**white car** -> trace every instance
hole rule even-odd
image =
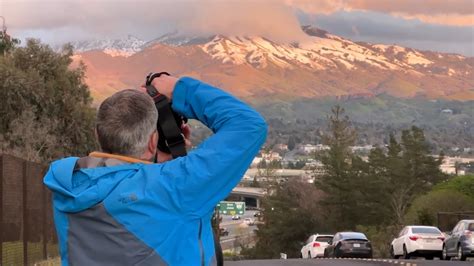
[[[323,257],[324,255],[324,251],[329,242],[333,239],[333,235],[324,235],[316,234],[310,236],[301,250],[301,257],[305,259],[309,259],[319,257]]]
[[[244,223],[250,226],[253,225],[255,225],[255,220],[251,218],[245,218],[244,221]]]
[[[400,258],[409,259],[414,256],[423,257],[430,260],[434,257],[442,257],[443,242],[446,236],[436,227],[428,226],[407,226],[401,230],[397,238],[394,239],[391,244],[391,254],[393,258]]]

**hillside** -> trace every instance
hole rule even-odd
[[[83,61],[87,67],[87,80],[96,102],[118,90],[133,87],[143,83],[144,76],[150,71],[165,70],[179,76],[186,75],[197,77],[257,104],[263,99],[272,101],[320,98],[329,96],[348,97],[371,97],[382,94],[403,98],[414,98],[466,100],[474,100],[474,59],[458,55],[416,50],[393,45],[383,45],[364,43],[357,43],[328,33],[314,27],[306,26],[302,29],[309,35],[306,40],[296,43],[279,43],[257,36],[228,36],[218,35],[206,37],[181,36],[177,33],[171,33],[147,43],[131,36],[123,40],[107,40],[76,44],[78,51],[74,58],[76,62]]]

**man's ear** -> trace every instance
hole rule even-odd
[[[148,150],[151,154],[155,154],[157,150],[158,139],[159,139],[158,133],[156,130],[150,137],[148,144]]]

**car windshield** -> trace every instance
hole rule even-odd
[[[467,230],[472,231],[474,232],[474,223],[470,223],[467,228]]]
[[[442,233],[436,228],[428,227],[414,227],[413,229],[412,227],[412,232],[416,234],[438,234]]]
[[[367,237],[362,233],[353,232],[349,233],[342,233],[341,235],[342,239],[362,239],[367,240]]]
[[[321,242],[325,242],[329,243],[333,238],[334,237],[328,236],[320,236],[318,237],[317,237],[315,241]]]

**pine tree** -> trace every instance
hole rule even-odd
[[[328,222],[334,225],[334,230],[345,229],[350,229],[354,228],[357,214],[356,211],[357,203],[354,198],[356,192],[354,189],[354,172],[352,166],[352,162],[355,157],[351,152],[350,147],[354,144],[356,137],[356,131],[351,127],[349,119],[344,113],[344,109],[339,106],[335,106],[332,110],[332,114],[328,117],[329,127],[329,134],[323,137],[323,143],[331,148],[322,154],[320,158],[322,165],[322,176],[316,176],[315,185],[325,193],[325,197],[322,202],[325,208],[325,212],[328,216]]]

